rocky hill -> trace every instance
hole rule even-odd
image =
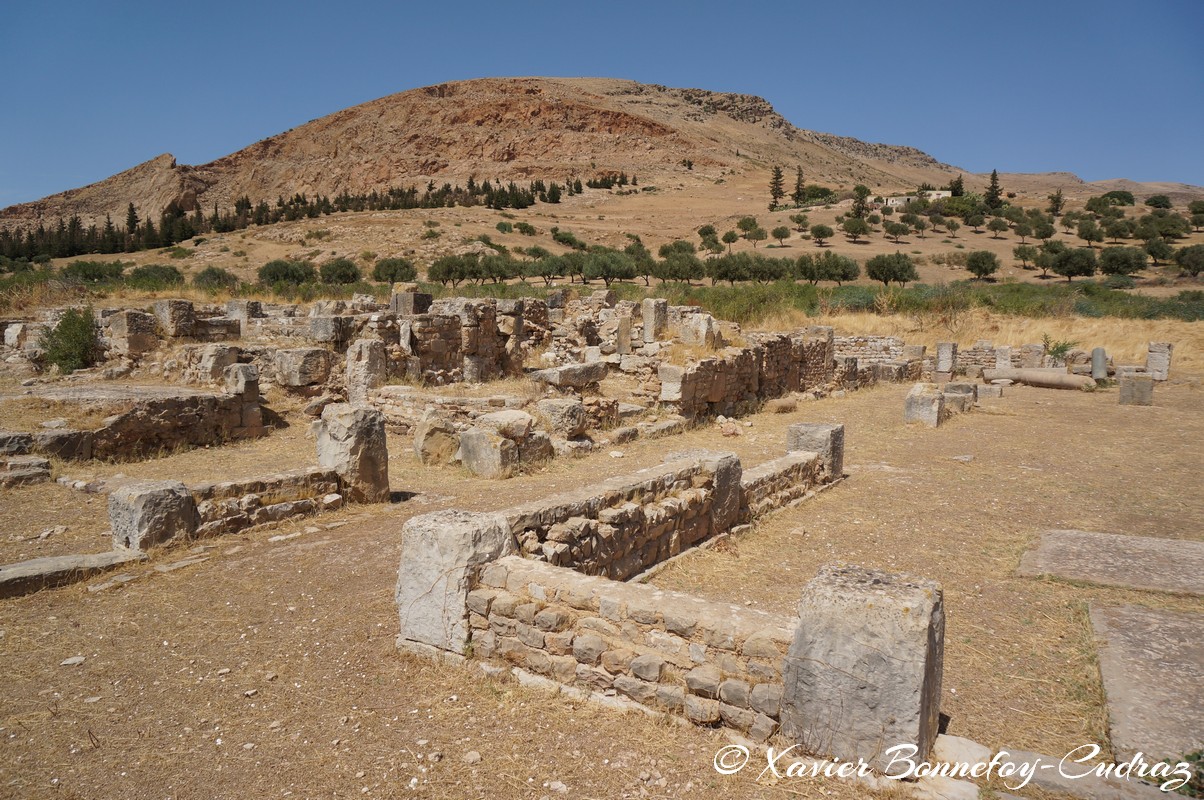
[[[584,179],[613,170],[639,175],[645,185],[673,173],[679,180],[712,182],[729,171],[763,170],[774,164],[803,167],[807,180],[846,185],[861,181],[882,189],[911,187],[921,180],[946,181],[956,170],[913,148],[882,145],[796,128],[759,97],[605,79],[514,78],[453,82],[399,93],[322,117],[201,166],[180,165],[167,153],[100,182],[0,211],[0,224],[21,225],[79,214],[87,224],[110,214],[119,225],[131,201],[143,216],[155,214],[174,200],[186,208],[230,207],[237,197],[272,200],[281,195],[359,193],[391,186],[464,181],[468,178],[561,180],[570,175]]]

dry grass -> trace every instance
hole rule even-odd
[[[944,586],[947,612],[944,711],[952,716],[951,732],[997,747],[1015,747],[1056,754],[1089,740],[1107,742],[1106,719],[1086,604],[1094,602],[1204,611],[1204,600],[1017,578],[1012,572],[1041,529],[1068,528],[1201,540],[1204,529],[1204,506],[1194,488],[1204,463],[1200,449],[1183,446],[1204,436],[1200,392],[1186,383],[1159,387],[1155,408],[1119,407],[1115,390],[1085,393],[1016,388],[997,405],[1004,413],[962,415],[938,430],[901,427],[897,412],[907,387],[888,387],[802,406],[803,419],[845,423],[847,482],[798,509],[768,518],[726,553],[702,552],[681,561],[654,579],[657,585],[789,615],[802,586],[824,562],[840,560],[938,579]],[[969,465],[951,460],[954,455],[974,455]]]
[[[1204,324],[1172,320],[1135,320],[1108,318],[1058,317],[1035,319],[995,314],[981,308],[964,313],[953,330],[943,326],[921,327],[916,318],[898,314],[846,313],[808,318],[803,312],[776,315],[756,328],[769,331],[795,330],[808,325],[832,325],[838,335],[884,335],[901,337],[909,344],[925,344],[931,349],[940,341],[957,341],[962,348],[971,346],[980,339],[1016,346],[1027,343],[1039,343],[1045,333],[1053,339],[1076,341],[1081,349],[1104,346],[1117,364],[1144,364],[1148,341],[1168,341],[1174,343],[1173,369],[1183,373],[1204,373]]]
[[[106,417],[125,409],[118,408],[116,403],[83,402],[39,397],[0,397],[0,417],[4,430],[33,431],[43,430],[41,423],[52,419],[61,418],[67,421],[65,428],[75,430],[94,430],[101,427]]]

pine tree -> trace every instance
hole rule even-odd
[[[997,170],[993,170],[990,177],[990,181],[984,196],[984,202],[990,208],[1000,208],[1003,204],[1003,192],[1001,188]]]
[[[794,189],[791,195],[792,200],[796,206],[801,206],[805,199],[804,177],[801,164],[796,167],[796,176]]]
[[[785,194],[784,187],[784,177],[783,172],[780,166],[775,165],[772,171],[770,185],[771,201],[770,206],[770,210],[774,209]]]
[[[1052,194],[1048,196],[1049,203],[1048,210],[1051,215],[1056,217],[1060,215],[1064,206],[1064,197],[1060,188]]]
[[[948,188],[953,197],[960,197],[965,195],[964,180],[960,174],[949,182]]]

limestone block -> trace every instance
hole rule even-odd
[[[580,389],[599,382],[607,377],[607,363],[600,361],[591,363],[573,364],[533,372],[528,375],[533,380],[561,388],[571,388]]]
[[[195,532],[200,522],[194,499],[183,483],[175,481],[137,481],[120,485],[109,494],[108,509],[114,547],[144,550],[177,537],[188,538]]]
[[[308,322],[308,336],[312,341],[330,344],[336,348],[347,341],[350,336],[351,321],[348,317],[333,315],[311,316]]]
[[[921,361],[925,358],[926,346],[922,345],[905,345],[902,350],[901,356],[901,360],[906,361]]]
[[[198,371],[203,381],[216,381],[222,379],[225,371],[229,366],[237,363],[240,353],[239,348],[221,344],[210,344],[202,347],[198,363]]]
[[[258,368],[252,364],[233,364],[226,367],[223,374],[223,388],[226,393],[242,397],[244,401],[257,403],[260,393]]]
[[[450,463],[455,457],[460,445],[458,431],[452,422],[432,412],[426,412],[415,428],[413,445],[414,451],[422,463],[436,465]]]
[[[945,396],[938,385],[933,384],[917,383],[909,392],[905,399],[904,416],[904,423],[920,422],[930,427],[938,427],[946,419]]]
[[[585,431],[587,420],[585,409],[581,401],[573,399],[543,399],[536,404],[537,411],[547,420],[549,432],[557,436],[569,439],[579,436]]]
[[[641,304],[641,311],[643,327],[642,336],[644,342],[654,342],[662,338],[668,326],[668,301],[660,298],[645,298]]]
[[[470,635],[467,600],[480,568],[517,550],[514,539],[504,517],[498,514],[473,513],[456,510],[446,510],[414,517],[405,523],[402,530],[402,554],[395,594],[401,629],[399,643],[413,642],[458,654],[463,654]]]
[[[324,383],[329,376],[334,355],[328,350],[321,348],[297,348],[277,350],[275,355],[276,381],[284,387],[302,387]]]
[[[94,436],[91,431],[64,430],[54,430],[40,431],[34,434],[34,446],[36,451],[44,455],[56,457],[66,461],[75,460],[87,460],[91,458]]]
[[[1149,342],[1146,365],[1147,371],[1155,381],[1164,381],[1168,379],[1174,344],[1166,342]]]
[[[882,751],[899,743],[917,746],[919,758],[927,757],[937,736],[943,657],[944,616],[942,590],[936,583],[854,566],[826,565],[804,589],[799,606],[800,616],[791,646],[783,664],[782,733],[818,754],[854,761],[860,758],[881,771],[890,760]]]
[[[153,350],[158,344],[155,323],[155,316],[140,311],[126,310],[113,314],[108,318],[109,331],[113,352],[118,355],[138,356]]]
[[[556,453],[552,439],[548,434],[542,431],[532,431],[528,436],[517,442],[520,462],[524,464],[528,464],[553,458]]]
[[[1154,380],[1153,376],[1143,375],[1127,375],[1121,377],[1119,381],[1119,404],[1126,405],[1137,405],[1148,406],[1152,405]]]
[[[1007,346],[1001,346],[995,349],[995,369],[1012,369],[1011,352],[1011,347]]]
[[[526,438],[534,426],[534,418],[525,412],[514,409],[508,409],[482,415],[475,420],[476,425],[490,429],[507,438],[518,441]]]
[[[742,466],[738,457],[733,453],[708,454],[702,461],[704,469],[712,475],[711,518],[711,528],[710,535],[718,535],[727,531],[738,522],[742,501]]]
[[[353,502],[383,502],[389,500],[388,456],[384,415],[376,409],[348,404],[330,404],[323,409],[317,440],[318,465],[336,471],[347,490],[344,494]]]
[[[22,455],[30,453],[33,448],[33,434],[22,432],[0,431],[0,456],[7,455]]]
[[[470,428],[460,433],[459,448],[456,458],[468,469],[478,476],[490,478],[502,478],[509,477],[517,467],[519,462],[519,450],[515,442],[490,429]]]
[[[937,353],[934,371],[940,373],[952,373],[956,372],[958,347],[956,343],[944,342],[937,343]]]
[[[354,403],[362,403],[367,402],[371,392],[384,384],[387,370],[387,357],[384,343],[376,339],[359,339],[352,343],[347,350],[344,376],[348,401]]]
[[[658,376],[661,383],[660,402],[681,402],[683,398],[683,383],[686,373],[686,368],[662,363],[658,368]]]
[[[187,337],[193,334],[196,323],[196,316],[194,307],[191,301],[179,299],[156,300],[153,305],[154,313],[164,334],[169,337]]]
[[[234,299],[226,302],[226,316],[237,321],[239,325],[240,333],[245,335],[249,332],[248,320],[264,317],[261,301]]]
[[[787,428],[787,452],[806,451],[819,453],[822,467],[819,477],[826,483],[843,476],[844,428],[842,424],[813,423],[796,423]]]
[[[425,293],[405,291],[407,292],[394,292],[390,299],[390,311],[400,316],[409,316],[427,313],[433,301],[433,296]]]

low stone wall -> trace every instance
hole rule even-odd
[[[790,506],[802,499],[820,484],[821,460],[819,454],[805,451],[796,451],[774,460],[762,463],[743,472],[741,479],[742,496],[741,521],[748,522],[771,511]]]
[[[230,440],[264,435],[262,416],[257,400],[252,404],[239,395],[193,395],[141,401],[130,411],[108,418],[103,426],[92,433],[92,457],[101,460],[129,460],[184,446],[201,446],[217,444]]]
[[[689,419],[713,415],[738,416],[754,409],[763,401],[797,391],[823,391],[840,380],[833,354],[832,328],[817,326],[795,335],[775,334],[751,335],[751,346],[726,348],[717,357],[707,358],[685,367],[662,363],[657,371],[661,386],[659,398],[662,405]]]
[[[760,611],[661,590],[645,584],[615,582],[510,555],[485,567],[478,586],[467,595],[474,658],[505,662],[566,685],[593,692],[614,691],[641,704],[683,716],[699,725],[723,724],[763,742],[777,730],[782,696],[782,664],[791,642],[795,620]]]
[[[187,488],[196,506],[199,524],[194,534],[199,537],[229,534],[257,525],[321,511],[334,510],[342,506],[341,486],[338,473],[333,469],[314,467],[240,481],[193,485]]]
[[[905,341],[896,337],[861,335],[857,336],[834,337],[833,343],[835,357],[853,357],[858,359],[860,365],[902,360]]]
[[[382,502],[390,499],[384,415],[373,409],[335,403],[324,408],[317,438],[318,467],[236,481],[204,484],[189,487],[178,481],[131,481],[117,485],[109,495],[108,506],[113,548],[142,550],[174,540],[230,533],[267,522],[340,507],[345,499],[354,502]]]
[[[693,461],[676,461],[631,475],[618,477],[580,490],[500,511],[523,556],[586,573],[624,580],[730,528],[738,519],[741,503],[741,465],[733,454],[715,453]]]

